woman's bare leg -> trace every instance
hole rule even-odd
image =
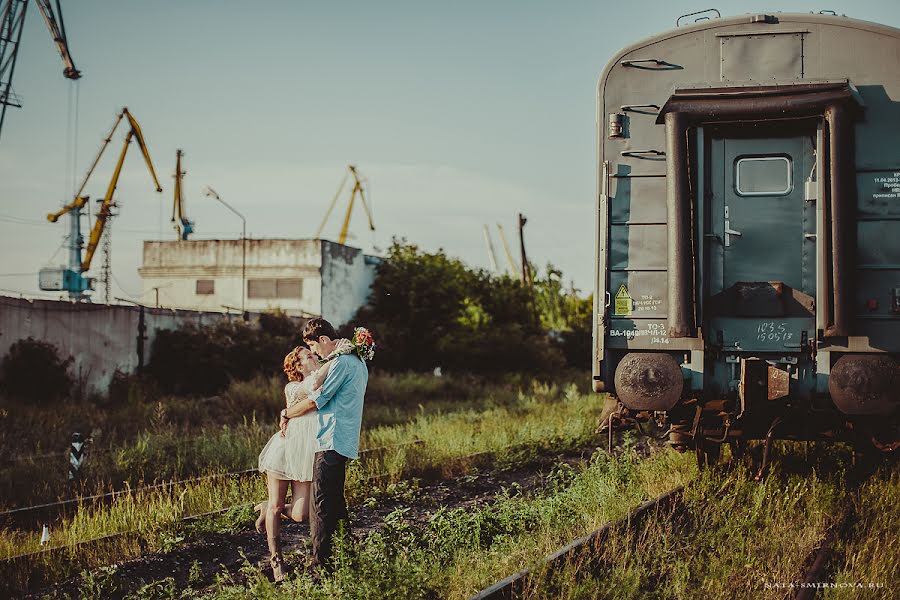
[[[268,546],[272,557],[280,556],[281,549],[280,540],[280,526],[281,514],[284,508],[285,497],[288,487],[288,481],[278,479],[270,473],[267,473],[267,487],[269,496],[266,509],[266,531]]]
[[[291,503],[285,507],[285,511],[288,517],[297,522],[307,521],[309,517],[310,495],[311,482],[307,481],[291,481],[292,496]]]

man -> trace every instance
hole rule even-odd
[[[364,399],[368,378],[368,370],[364,361],[354,352],[338,356],[320,390],[317,400],[305,399],[282,412],[283,419],[300,416],[311,410],[316,410],[319,424],[311,490],[310,524],[313,547],[313,565],[331,569],[332,537],[339,528],[339,523],[343,522],[345,531],[349,533],[349,521],[344,490],[347,460],[358,458],[359,442]],[[335,352],[339,339],[332,325],[324,319],[316,318],[307,322],[303,331],[304,340],[311,350],[324,359]]]

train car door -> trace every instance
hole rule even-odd
[[[783,348],[799,347],[803,332],[812,327],[812,313],[806,314],[793,297],[811,298],[815,293],[815,205],[806,199],[805,184],[814,177],[813,137],[806,135],[744,137],[713,134],[710,143],[710,217],[706,239],[712,240],[709,290],[716,334],[726,349],[773,351]]]

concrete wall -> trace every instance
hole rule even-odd
[[[220,312],[224,307],[241,307],[242,240],[191,240],[186,241],[148,241],[144,242],[143,263],[139,271],[142,278],[145,298],[154,299],[157,287],[161,306]],[[246,244],[246,280],[261,279],[301,279],[302,293],[300,298],[251,298],[248,293],[245,297],[246,310],[260,312],[277,308],[295,316],[321,315],[321,244],[319,240],[247,239]],[[197,279],[214,280],[214,294],[196,294]]]
[[[64,301],[32,300],[0,296],[0,359],[7,354],[10,346],[19,340],[31,337],[57,346],[62,358],[74,357],[70,372],[91,392],[105,392],[115,371],[134,372],[138,365],[138,329],[141,308],[134,306],[73,303]],[[235,317],[220,313],[208,313],[165,309],[145,308],[146,339],[144,343],[144,362],[148,363],[155,338],[159,330],[175,329],[184,324],[190,322],[200,325]]]
[[[322,316],[337,327],[347,324],[361,307],[367,303],[375,275],[375,262],[372,257],[367,257],[361,250],[322,240]]]

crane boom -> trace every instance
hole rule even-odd
[[[488,225],[484,223],[483,228],[484,237],[487,248],[492,270],[492,272],[497,273],[498,271],[498,263],[496,254],[492,240],[490,236],[489,229]]]
[[[354,178],[355,183],[352,191],[349,205],[340,234],[338,244],[344,244],[348,235],[348,231],[356,194],[359,193],[360,199],[367,214],[370,230],[374,232],[375,228],[371,212],[365,198],[363,187],[359,178],[355,165],[349,165],[348,167]]]
[[[0,131],[1,133],[6,111],[8,106],[21,107],[21,101],[11,87],[26,14],[29,0],[0,0]],[[59,52],[64,64],[64,76],[72,81],[81,78],[81,72],[76,68],[69,49],[62,12],[60,0],[55,0],[56,10],[49,0],[35,0]]]
[[[163,192],[159,183],[143,136],[140,127],[127,108],[123,108],[122,112],[127,118],[131,127],[125,139],[117,164],[102,202],[92,229],[81,268],[82,273],[88,271],[114,204],[113,198],[121,172],[122,167],[132,138],[136,139],[141,150],[156,187],[156,192]]]
[[[56,16],[49,0],[36,0],[39,8],[44,18],[46,24],[56,45],[64,64],[63,76],[74,81],[81,77],[81,73],[75,66],[68,45],[64,22],[62,16],[62,9],[59,0],[56,0],[56,12],[59,16],[58,22]]]
[[[375,231],[374,219],[368,203],[366,199],[363,185],[355,165],[348,165],[348,170],[329,206],[326,214],[316,232],[315,238],[320,239],[325,226],[348,180],[352,176],[354,183],[351,193],[348,208],[344,218],[338,241],[339,244],[344,244],[348,236],[350,221],[357,194],[359,194],[360,199],[367,215],[370,231]]]
[[[315,234],[315,239],[320,239],[323,230],[331,214],[350,175],[349,170],[346,174],[332,200],[326,213]]]
[[[496,224],[505,254],[508,261],[509,274],[514,277],[517,275],[518,268],[517,267],[514,260],[507,241],[501,224]]]
[[[52,223],[57,222],[59,218],[73,210],[79,210],[88,202],[89,198],[88,196],[77,196],[72,202],[56,212],[47,215],[47,219]]]

